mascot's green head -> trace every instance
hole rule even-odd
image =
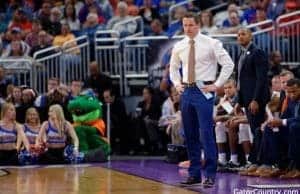
[[[70,101],[68,105],[68,109],[71,114],[72,114],[73,120],[75,122],[83,123],[87,122],[91,122],[100,118],[102,118],[102,103],[96,98],[92,96],[86,95],[81,95],[79,96],[78,96],[73,100]]]

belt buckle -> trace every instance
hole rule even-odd
[[[185,87],[195,87],[196,85],[196,83],[184,83]]]

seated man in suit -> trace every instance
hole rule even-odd
[[[285,112],[281,115],[281,119],[273,119],[267,124],[271,127],[279,127],[281,132],[287,132],[288,134],[284,136],[287,140],[288,144],[288,156],[290,160],[290,163],[288,171],[286,174],[279,176],[282,178],[300,178],[300,79],[292,79],[287,82],[287,94],[291,100],[289,101],[288,106]]]

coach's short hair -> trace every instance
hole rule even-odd
[[[200,24],[200,19],[199,15],[196,14],[192,12],[186,12],[188,13],[184,14],[183,18],[193,18],[195,20],[196,24]]]
[[[294,78],[287,81],[287,86],[290,87],[291,87],[296,85],[299,89],[300,85],[300,80],[296,78]]]

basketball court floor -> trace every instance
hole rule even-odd
[[[300,194],[300,180],[265,179],[252,177],[245,177],[230,173],[218,173],[215,186],[209,189],[205,189],[200,186],[196,186],[183,188],[178,183],[186,178],[187,174],[187,170],[178,168],[177,165],[165,163],[161,158],[148,158],[137,157],[133,158],[122,158],[114,159],[109,162],[101,164],[58,165],[44,166],[26,166],[20,167],[14,166],[0,167],[9,171],[9,174],[0,177],[0,194],[130,194],[191,194],[195,193],[212,194],[226,194],[233,193],[237,194],[254,193],[267,194],[271,193]]]

